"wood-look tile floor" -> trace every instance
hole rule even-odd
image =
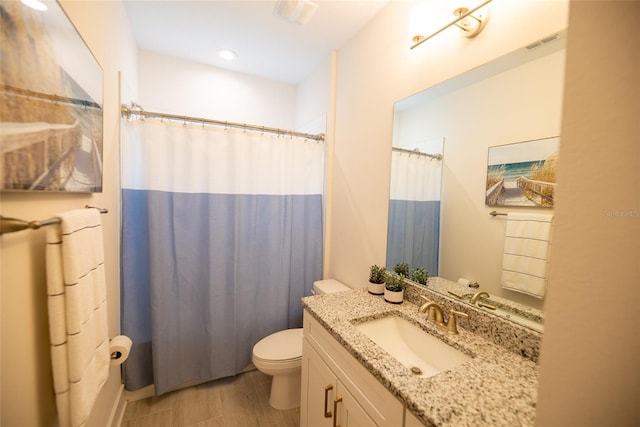
[[[128,402],[121,426],[126,427],[299,427],[300,408],[285,411],[273,409],[269,404],[271,377],[255,370],[235,376],[164,394],[132,402]]]

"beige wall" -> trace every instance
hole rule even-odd
[[[638,33],[635,24],[640,2],[573,1],[569,29],[558,191],[545,332],[543,341],[537,426],[567,426],[636,425],[640,415],[636,400],[640,393],[640,378],[637,365],[640,343],[637,337],[640,264],[640,153],[638,119]],[[419,52],[409,52],[402,38],[409,5],[392,3],[360,34],[339,53],[335,164],[332,217],[328,263],[329,275],[354,286],[364,286],[370,264],[384,263],[392,114],[393,102],[564,27],[568,19],[566,2],[510,2],[494,0],[490,25],[475,40],[464,40],[451,29],[422,45]]]
[[[640,12],[640,2],[593,2],[574,1],[571,5],[567,59],[567,74],[560,154],[559,183],[555,225],[545,332],[541,354],[541,374],[536,425],[541,426],[637,426],[640,419],[640,375],[638,367],[640,344],[638,337],[640,289],[637,282],[640,274],[640,114],[638,85],[640,40],[637,23]]]
[[[47,316],[44,247],[44,230],[26,231],[0,236],[1,286],[1,422],[2,427],[49,426],[56,424],[56,413],[51,374]],[[26,219],[46,219],[61,211],[78,208],[88,204],[108,208],[109,214],[103,216],[105,235],[105,262],[107,266],[109,335],[119,334],[119,126],[119,104],[118,71],[122,71],[129,88],[136,88],[136,54],[127,20],[121,2],[75,1],[61,1],[62,6],[83,37],[102,67],[104,74],[104,115],[103,192],[92,194],[57,194],[1,193],[2,215]],[[89,425],[104,425],[110,414],[120,388],[119,368],[111,368],[110,376],[98,399]]]
[[[381,265],[385,263],[393,108],[395,102],[467,70],[505,54],[566,27],[568,3],[563,1],[510,1],[496,0],[491,5],[491,20],[483,32],[474,39],[468,39],[461,36],[456,28],[451,28],[411,51],[407,28],[412,2],[392,2],[360,33],[347,45],[338,52],[338,60],[335,149],[332,191],[331,227],[328,231],[328,275],[344,282],[353,287],[362,287],[367,283],[369,267],[374,264]],[[461,259],[459,264],[469,263],[474,254],[469,254],[467,259]],[[449,22],[446,15],[441,21]]]

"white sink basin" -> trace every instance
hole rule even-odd
[[[416,376],[429,377],[437,374],[442,371],[451,369],[471,359],[471,357],[452,347],[410,322],[398,316],[389,316],[355,325],[356,328],[401,363],[412,371]]]

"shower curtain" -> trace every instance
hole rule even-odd
[[[135,121],[123,120],[122,159],[122,332],[131,337],[134,344],[124,367],[125,386],[130,391],[154,384],[157,395],[186,385],[236,375],[250,364],[253,344],[274,331],[302,326],[301,297],[309,294],[313,281],[322,278],[322,231],[323,144],[314,141],[204,125],[169,122],[146,118]]]
[[[442,169],[442,161],[434,158],[392,151],[391,184],[388,229],[387,252],[387,268],[391,270],[398,263],[404,262],[408,264],[411,270],[418,268],[424,268],[428,271],[430,276],[436,276],[438,272],[441,179]]]

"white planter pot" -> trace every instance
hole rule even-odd
[[[403,302],[404,294],[404,290],[398,291],[397,292],[393,291],[389,291],[389,290],[385,288],[384,293],[384,299],[388,302],[398,304]]]
[[[385,285],[384,283],[380,284],[372,283],[373,282],[368,282],[368,292],[374,295],[384,295]]]

